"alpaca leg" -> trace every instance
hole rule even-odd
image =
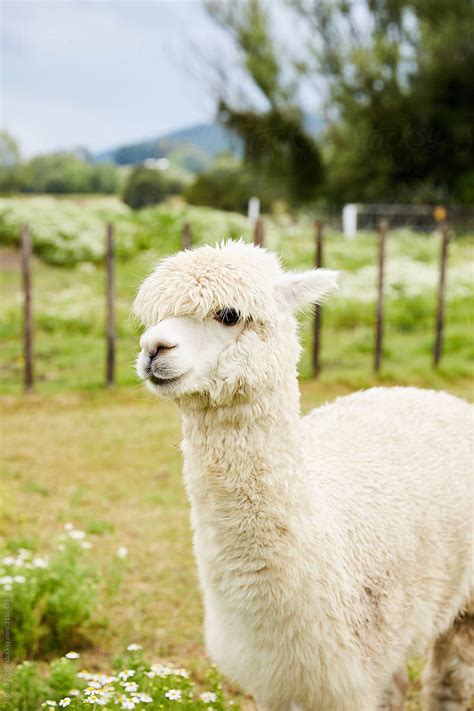
[[[425,711],[468,711],[474,708],[474,608],[472,608],[466,613],[457,617],[451,629],[437,640],[430,654],[427,667],[423,675]]]
[[[403,711],[405,704],[405,699],[409,681],[407,672],[405,667],[403,667],[393,675],[390,684],[386,689],[378,708],[379,711]]]

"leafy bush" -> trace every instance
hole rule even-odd
[[[92,201],[85,206],[81,201],[62,200],[46,197],[37,197],[29,199],[19,198],[0,199],[0,242],[18,245],[21,225],[27,224],[31,227],[34,251],[48,263],[64,266],[70,266],[82,261],[98,262],[103,259],[105,247],[105,224],[109,221],[116,222],[116,243],[119,256],[131,256],[135,251],[134,238],[135,232],[133,226],[126,219],[118,221],[118,217],[127,213],[126,207],[107,199]]]
[[[200,174],[191,185],[187,187],[184,194],[189,203],[196,205],[209,206],[217,209],[247,213],[249,199],[256,194],[260,198],[262,210],[266,211],[270,208],[272,201],[276,200],[279,196],[277,192],[271,190],[265,181],[243,167],[237,161],[220,159],[208,171]]]
[[[96,601],[97,574],[87,559],[87,551],[91,544],[85,540],[85,534],[71,527],[60,542],[51,557],[41,556],[28,549],[20,548],[13,554],[4,548],[0,566],[0,606],[8,623],[9,639],[4,641],[8,648],[4,650],[11,658],[20,659],[64,650],[72,641],[78,641],[94,609]]]
[[[133,170],[128,179],[125,189],[123,197],[124,202],[131,208],[136,209],[160,203],[169,195],[180,195],[183,189],[183,185],[181,181],[176,178],[171,177],[161,171],[139,166]]]
[[[77,653],[71,652],[61,659],[50,664],[46,678],[40,674],[37,665],[27,662],[18,666],[13,670],[8,687],[4,687],[2,697],[0,692],[0,709],[14,708],[18,711],[36,711],[40,708],[52,708],[87,709],[99,707],[106,709],[147,709],[151,711],[159,709],[169,710],[177,707],[197,711],[222,711],[234,703],[225,700],[217,672],[211,670],[208,675],[208,688],[204,691],[197,690],[187,670],[166,664],[148,664],[143,659],[140,645],[131,644],[125,657],[116,661],[111,674],[89,672],[85,670],[77,672]]]

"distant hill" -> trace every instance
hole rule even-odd
[[[122,146],[96,154],[94,158],[94,162],[111,162],[121,165],[132,165],[141,163],[148,158],[159,158],[166,157],[181,167],[193,172],[198,172],[205,169],[219,153],[229,152],[237,156],[241,156],[241,141],[228,130],[217,124],[199,124],[147,140]]]
[[[195,173],[205,170],[219,153],[228,152],[239,158],[242,154],[242,142],[237,136],[218,124],[198,124],[187,128],[168,133],[162,136],[139,142],[124,145],[93,155],[93,162],[112,162],[118,165],[132,165],[139,164],[149,158],[168,158],[175,166],[186,170]],[[321,131],[323,123],[321,118],[312,114],[305,114],[305,124],[309,133],[316,135]]]

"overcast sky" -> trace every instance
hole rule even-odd
[[[27,156],[56,149],[82,145],[97,150],[144,138],[213,118],[214,106],[205,75],[189,44],[190,37],[197,46],[205,46],[216,32],[197,0],[19,0],[1,0],[1,125],[19,141],[22,153]]]

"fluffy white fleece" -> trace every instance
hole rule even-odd
[[[181,384],[149,386],[175,400],[183,411],[184,482],[191,502],[195,552],[205,604],[207,650],[223,672],[266,709],[278,710],[371,711],[383,705],[394,674],[402,667],[406,656],[448,633],[472,602],[472,406],[448,394],[409,388],[376,388],[341,398],[301,418],[296,368],[299,352],[293,309],[321,298],[334,284],[333,274],[284,275],[276,258],[263,250],[241,245],[223,245],[179,254],[164,261],[140,290],[134,309],[148,327],[138,371],[146,379],[155,346],[179,333],[167,356],[170,372],[177,372],[193,342],[182,335],[188,318],[211,339],[214,328],[227,328],[210,320],[216,310],[229,306],[242,311],[242,321],[213,360],[206,350],[209,368],[197,378],[187,374]],[[465,672],[456,692],[459,704],[448,708],[467,708],[466,694],[471,693]],[[449,663],[462,668],[462,655]],[[437,708],[434,690],[430,708]],[[191,355],[199,363],[199,351]]]

